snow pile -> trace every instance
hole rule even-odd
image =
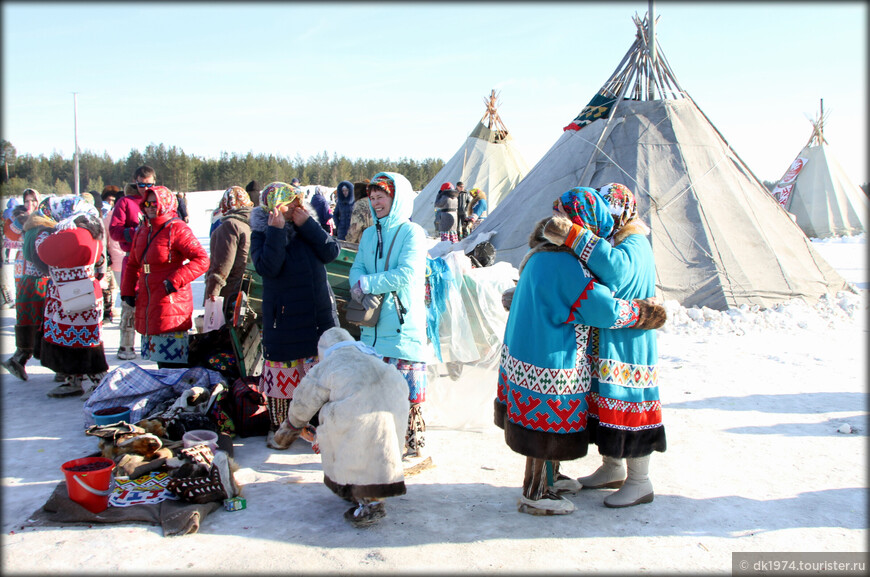
[[[813,306],[800,299],[790,299],[768,309],[745,305],[722,312],[704,307],[683,308],[675,299],[663,302],[669,318],[661,331],[666,333],[695,335],[704,334],[735,334],[740,335],[765,331],[793,332],[799,330],[818,332],[837,329],[845,324],[854,325],[865,321],[868,311],[867,292],[862,290],[860,294],[842,291],[832,295],[825,295]]]

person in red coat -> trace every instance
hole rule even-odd
[[[134,182],[126,186],[125,196],[117,201],[112,212],[112,217],[109,227],[109,237],[118,242],[120,247],[125,253],[129,253],[137,229],[144,218],[140,205],[143,199],[145,190],[156,184],[156,172],[150,166],[144,165],[137,168],[133,176]],[[119,359],[130,360],[136,358],[135,347],[135,330],[133,321],[134,311],[130,306],[122,301],[120,324],[121,339],[117,355]],[[122,277],[126,264],[127,258],[125,255],[122,265]]]
[[[160,185],[146,189],[141,205],[146,219],[136,232],[122,276],[121,299],[135,310],[135,331],[143,335],[141,353],[143,358],[157,362],[159,368],[187,367],[188,345],[188,331],[192,326],[193,301],[191,283],[209,268],[209,257],[189,226],[177,216],[177,197],[167,188]]]

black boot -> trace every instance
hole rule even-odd
[[[10,359],[2,362],[3,367],[19,379],[25,381],[29,380],[25,369],[25,365],[31,356],[30,352],[22,351],[21,349],[17,349]]]

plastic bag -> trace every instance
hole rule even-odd
[[[224,298],[218,295],[213,302],[209,297],[205,302],[204,311],[203,332],[205,333],[220,329],[225,323],[225,319],[223,311],[223,306]]]

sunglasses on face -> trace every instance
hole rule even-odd
[[[144,208],[157,208],[158,204],[156,200],[152,201],[144,201],[140,204]]]
[[[154,183],[148,183],[136,182],[135,185],[139,188],[145,188],[154,186]]]

